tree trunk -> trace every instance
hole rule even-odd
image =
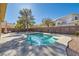
[[[28,20],[26,26],[27,28],[27,32],[28,30]]]
[[[49,31],[49,25],[47,25],[48,29],[48,33]]]

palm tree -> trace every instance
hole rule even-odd
[[[24,10],[20,10],[20,15],[22,15],[18,18],[21,19],[24,21],[25,27],[25,29],[26,27],[28,31],[29,26],[30,22],[31,24],[34,19],[33,15],[32,17],[32,13],[31,9],[22,9]]]
[[[54,21],[51,20],[53,19],[48,18],[44,18],[42,22],[44,25],[48,27],[53,26],[55,25]]]

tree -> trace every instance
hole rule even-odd
[[[74,20],[73,23],[77,26],[79,26],[79,20]]]
[[[55,23],[52,19],[48,18],[44,18],[42,22],[44,25],[45,26],[49,27],[48,28],[48,32],[49,30],[50,25],[51,26],[55,26]]]
[[[16,26],[15,24],[15,28],[21,30],[25,29],[25,25],[23,20],[18,20]]]
[[[53,19],[48,18],[44,18],[42,21],[43,24],[48,27],[56,25],[55,24],[55,22],[51,20]]]
[[[28,31],[29,26],[35,25],[34,24],[34,16],[33,18],[31,9],[21,9],[23,10],[19,10],[21,11],[19,12],[21,16],[20,16],[18,21],[17,22],[17,23],[15,27],[21,29],[26,29],[26,27]]]

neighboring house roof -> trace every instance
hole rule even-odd
[[[78,16],[79,18],[79,14],[69,14],[69,15],[61,17],[56,19],[56,21],[67,22],[71,22],[72,18],[76,16]]]

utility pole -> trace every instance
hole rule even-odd
[[[7,33],[7,21],[5,21],[5,28],[4,33]]]
[[[0,40],[1,38],[1,21],[0,23]]]

